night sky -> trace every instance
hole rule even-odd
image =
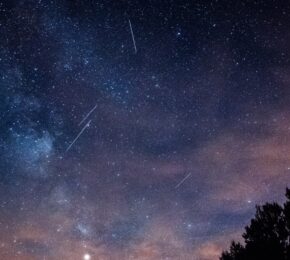
[[[255,205],[270,201],[283,201],[285,188],[290,179],[290,1],[268,0],[229,1],[137,0],[0,0],[0,260],[69,260],[186,259],[215,260],[233,239],[240,239],[244,227],[255,213]]]

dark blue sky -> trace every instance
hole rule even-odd
[[[231,240],[237,238],[254,213],[255,205],[266,201],[281,200],[289,180],[290,158],[290,122],[289,118],[290,50],[290,4],[286,1],[109,1],[30,0],[0,1],[0,185],[0,259],[86,259],[203,259],[217,259],[221,251]]]

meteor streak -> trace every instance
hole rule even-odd
[[[82,129],[76,137],[68,147],[65,152],[68,152],[73,145],[75,143],[85,130],[85,129],[89,127],[92,120],[89,120],[88,122]]]

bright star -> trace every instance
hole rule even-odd
[[[88,254],[85,254],[83,257],[84,260],[90,260],[91,258],[92,257]]]

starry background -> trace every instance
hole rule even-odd
[[[228,246],[231,239],[239,239],[243,229],[255,212],[255,205],[268,201],[283,201],[284,190],[290,179],[290,32],[290,3],[286,1],[223,1],[131,0],[126,1],[96,0],[1,0],[0,5],[0,236],[0,258],[25,260],[98,259],[218,259],[220,252]],[[137,52],[135,51],[129,21],[135,38]]]

